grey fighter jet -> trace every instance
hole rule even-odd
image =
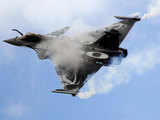
[[[111,26],[101,29],[93,31],[87,33],[87,35],[94,39],[94,41],[90,42],[79,42],[80,45],[81,43],[81,50],[82,52],[80,57],[79,55],[79,59],[81,60],[80,64],[76,67],[71,67],[70,62],[66,64],[60,61],[59,60],[57,65],[55,61],[55,68],[60,80],[61,80],[64,89],[57,89],[51,92],[55,93],[59,93],[70,94],[74,96],[76,96],[77,95],[79,91],[87,81],[87,77],[95,73],[103,66],[108,66],[114,64],[112,61],[113,58],[118,58],[120,62],[123,58],[127,57],[128,51],[127,53],[127,49],[121,48],[120,45],[134,24],[138,21],[140,21],[140,17],[128,17],[114,16],[121,21],[118,21],[120,22],[111,25]],[[50,59],[54,61],[54,57],[52,58],[54,52],[49,49],[53,46],[47,41],[52,41],[61,39],[66,37],[65,36],[66,32],[70,30],[70,27],[66,27],[62,29],[48,34],[42,35],[33,33],[29,33],[25,34],[25,35],[18,30],[17,29],[13,29],[13,31],[17,31],[21,36],[6,40],[4,40],[4,42],[17,46],[22,46],[30,48],[36,51],[37,54],[40,59]],[[65,44],[64,43],[61,47],[65,46]],[[61,54],[58,55],[61,56]],[[44,44],[46,45],[41,45]],[[74,62],[74,57],[73,60]]]

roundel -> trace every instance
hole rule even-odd
[[[86,55],[93,58],[102,59],[108,59],[110,57],[106,54],[101,52],[87,52]]]

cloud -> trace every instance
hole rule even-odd
[[[27,113],[28,113],[29,107],[21,103],[14,103],[16,104],[11,104],[6,107],[3,111],[7,116],[12,117],[21,117]]]
[[[100,12],[104,13],[104,7],[106,11],[108,7],[110,7],[108,0],[107,1],[103,0],[58,0],[60,1],[54,0],[27,0],[29,1],[23,0],[13,0],[15,1],[6,0],[1,2],[0,14],[1,18],[1,22],[0,24],[2,29],[8,30],[8,28],[13,27],[17,27],[23,29],[26,27],[30,26],[30,28],[37,28],[37,30],[41,30],[46,32],[49,31],[57,29],[61,27],[67,26],[72,24],[75,20],[88,20],[96,16],[94,14],[99,15]]]
[[[66,25],[68,26],[69,25],[76,20],[83,19],[87,19],[87,18],[99,13],[100,10],[104,7],[104,3],[107,3],[103,0],[94,0],[96,1],[90,0],[66,0],[59,0],[61,1],[53,0],[45,0],[47,1],[41,0],[34,0],[36,1],[31,1],[29,5],[24,9],[24,15],[25,19],[29,21],[32,24],[41,29],[50,30],[52,30],[56,28],[59,28]]]
[[[160,50],[159,46],[153,45],[155,46],[151,46],[151,48],[144,49],[136,52],[130,55],[126,59],[122,61],[122,64],[118,66],[108,67],[104,67],[97,73],[88,81],[88,85],[87,87],[88,91],[83,91],[78,94],[79,97],[85,99],[86,99],[96,94],[99,94],[106,93],[112,90],[115,86],[120,85],[124,83],[128,83],[128,81],[134,79],[134,75],[143,75],[144,73],[153,69],[158,65],[160,64],[160,59],[158,59],[159,57]]]

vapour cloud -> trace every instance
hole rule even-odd
[[[67,68],[77,68],[82,61],[82,54],[81,45],[77,42],[73,40],[69,39],[71,38],[64,37],[66,38],[61,38],[57,40],[51,40],[54,42],[50,42],[51,46],[47,49],[53,53],[51,57],[51,59],[55,65],[65,65],[69,67]]]
[[[63,65],[68,67],[66,68],[76,68],[83,64],[83,60],[82,56],[84,53],[84,51],[82,49],[83,46],[81,45],[85,42],[86,43],[95,41],[96,39],[89,34],[88,32],[92,30],[93,30],[93,28],[87,25],[81,21],[75,21],[71,27],[70,27],[66,33],[58,37],[54,37],[50,40],[46,40],[37,46],[37,48],[42,48],[46,49],[47,48],[50,53],[45,53],[49,55],[51,59],[55,65]]]
[[[147,19],[153,17],[159,16],[160,14],[160,0],[155,0],[150,4],[148,5],[147,14],[146,12],[142,18],[143,19]]]
[[[157,66],[160,62],[159,57],[160,49],[159,47],[155,45],[150,48],[141,50],[130,55],[126,59],[122,61],[121,65],[117,66],[108,67],[104,67],[89,80],[88,83],[87,88],[88,90],[80,92],[78,95],[80,98],[85,99],[89,98],[94,95],[97,94],[107,93],[108,92],[112,90],[115,86],[120,85],[124,83],[128,83],[128,81],[133,79],[134,75],[142,75],[146,72],[151,70]]]

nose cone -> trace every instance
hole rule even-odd
[[[12,45],[19,46],[24,46],[24,43],[20,40],[17,39],[17,37],[13,38],[6,40],[2,41]]]
[[[28,34],[22,36],[16,37],[6,40],[3,41],[5,42],[12,45],[17,46],[22,46],[26,47],[33,48],[43,40],[41,39],[43,39],[45,38],[41,35],[32,33],[28,33]]]

